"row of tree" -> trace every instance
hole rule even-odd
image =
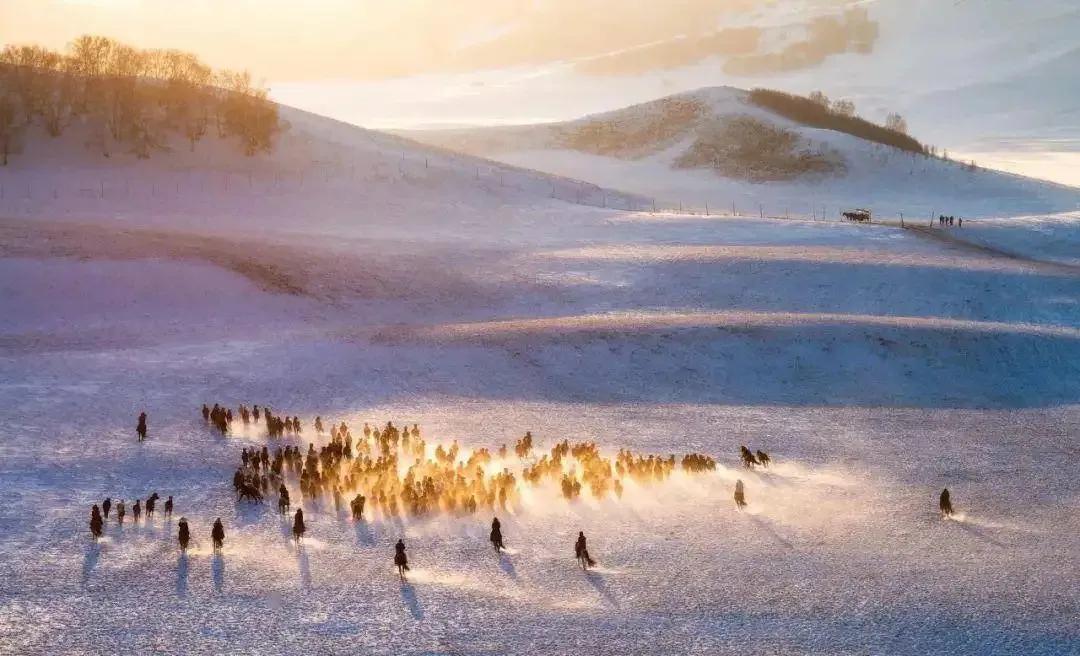
[[[860,138],[890,146],[909,152],[921,154],[930,154],[928,149],[916,139],[908,135],[906,122],[900,114],[893,113],[888,116],[885,125],[879,125],[857,116],[854,102],[845,99],[832,101],[820,91],[813,92],[807,97],[787,93],[775,90],[758,88],[751,91],[749,98],[751,102],[804,125],[834,130],[851,134]]]
[[[267,90],[254,85],[248,72],[216,71],[190,53],[174,50],[138,49],[104,36],[83,36],[70,43],[63,53],[35,45],[8,45],[0,53],[0,163],[7,164],[9,154],[17,151],[27,128],[39,124],[50,136],[58,137],[77,119],[91,127],[88,147],[96,147],[108,158],[115,147],[125,148],[140,158],[148,158],[154,151],[168,148],[171,138],[184,138],[191,149],[212,130],[219,137],[235,137],[246,155],[271,151],[279,123],[276,105],[267,98]]]

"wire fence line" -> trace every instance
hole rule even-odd
[[[317,162],[302,169],[287,170],[257,165],[248,170],[164,169],[125,167],[63,170],[0,168],[0,212],[19,214],[32,211],[36,204],[75,199],[89,209],[96,203],[143,200],[154,204],[172,199],[203,201],[241,200],[246,197],[275,198],[344,190],[353,196],[363,196],[373,182],[393,189],[396,185],[434,190],[470,188],[489,194],[509,196],[516,192],[580,205],[646,214],[840,221],[843,209],[804,203],[799,210],[773,202],[736,201],[717,203],[708,200],[686,201],[662,199],[612,189],[575,179],[439,151],[420,157],[412,153],[375,150],[361,159]]]

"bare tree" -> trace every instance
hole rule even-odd
[[[899,113],[894,112],[887,115],[885,123],[885,127],[900,133],[907,134],[908,128],[906,121]]]
[[[830,108],[830,100],[821,90],[817,90],[810,93],[808,97],[810,100],[826,108]]]
[[[833,112],[842,116],[846,116],[850,117],[855,115],[855,106],[852,101],[845,99],[833,101],[831,108]]]
[[[280,128],[276,105],[269,100],[267,90],[252,83],[250,74],[225,71],[218,75],[193,54],[176,50],[138,49],[103,36],[81,36],[70,43],[65,55],[39,46],[9,45],[0,50],[0,90],[4,99],[4,160],[13,151],[21,129],[30,124],[40,124],[51,136],[59,136],[75,116],[87,122],[88,147],[99,149],[107,158],[115,145],[126,147],[138,158],[148,158],[153,151],[167,149],[170,133],[182,135],[192,149],[206,134],[212,120],[217,122],[219,137],[236,136],[244,153],[250,155],[273,149],[273,138]]]

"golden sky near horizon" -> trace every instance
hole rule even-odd
[[[725,14],[748,10],[770,0],[667,0],[660,2],[617,0],[306,0],[1,0],[0,5],[0,43],[37,43],[58,49],[81,34],[102,34],[142,47],[177,48],[193,52],[215,67],[248,68],[258,77],[277,80],[368,78],[535,63],[612,51],[682,34],[693,34],[715,29]]]

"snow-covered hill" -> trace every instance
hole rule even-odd
[[[123,150],[103,156],[100,146],[92,146],[87,127],[76,123],[58,138],[51,138],[36,126],[27,132],[21,152],[13,156],[9,165],[0,169],[0,215],[46,218],[134,220],[171,228],[191,226],[204,230],[239,230],[369,236],[381,231],[395,232],[403,238],[424,239],[439,231],[461,236],[463,224],[497,222],[507,206],[539,215],[559,210],[566,204],[625,206],[644,203],[643,199],[600,188],[592,184],[438,149],[403,138],[358,127],[286,107],[279,108],[284,128],[272,153],[247,158],[230,138],[206,137],[191,150],[185,140],[173,141],[144,161]]]
[[[403,132],[416,139],[458,150],[492,157],[518,165],[575,177],[655,198],[661,206],[703,209],[707,202],[714,212],[734,210],[745,215],[836,217],[847,207],[868,207],[881,217],[926,218],[932,214],[984,216],[1062,212],[1080,207],[1080,190],[1041,181],[906,152],[839,132],[802,125],[750,103],[744,90],[722,87],[704,89],[562,123]],[[794,169],[805,159],[823,163],[822,170],[808,168],[804,174],[740,175],[738,163],[728,167],[730,155],[724,154],[711,163],[685,164],[686,157],[704,142],[706,146],[741,116],[798,136],[786,160]],[[756,142],[745,144],[755,154],[762,151]],[[746,131],[742,125],[731,126],[736,135]]]
[[[1064,249],[1045,251],[1033,237],[1061,231],[1036,217],[971,229],[979,247],[931,237],[968,234],[969,226],[927,234],[894,226],[624,211],[596,187],[450,153],[289,111],[290,128],[272,159],[248,160],[226,148],[134,159],[89,157],[78,142],[29,152],[0,176],[0,654],[92,653],[829,654],[1060,654],[1075,651],[1080,637],[1075,611],[1080,531],[1075,437],[1080,431],[1080,277]],[[716,471],[648,486],[629,482],[623,496],[569,501],[542,485],[499,514],[509,552],[496,556],[486,541],[491,515],[396,517],[373,511],[355,523],[329,499],[305,499],[290,478],[294,504],[303,506],[309,533],[300,547],[289,538],[289,523],[268,506],[237,502],[230,483],[242,449],[326,442],[310,430],[316,416],[333,422],[420,424],[429,447],[457,439],[462,457],[531,432],[544,450],[559,440],[595,441],[603,452],[706,453],[719,461]],[[201,403],[257,404],[302,418],[302,436],[270,439],[254,425],[220,437],[198,415]],[[107,524],[101,542],[89,540],[88,509],[105,498],[144,499],[153,491],[176,498],[175,517]],[[741,443],[773,454],[771,470],[745,470],[736,459]],[[584,531],[600,567],[583,573],[571,556],[576,532]],[[403,584],[392,569],[393,542],[405,539],[412,569]],[[948,485],[960,515],[948,522],[936,516],[936,494]],[[175,519],[188,518],[196,543],[185,556],[176,550]],[[223,554],[209,550],[209,525],[220,516],[228,533]],[[149,413],[149,440],[135,442],[135,416]],[[742,479],[750,505],[739,513],[730,495]],[[1055,265],[1001,252],[1056,258]]]

